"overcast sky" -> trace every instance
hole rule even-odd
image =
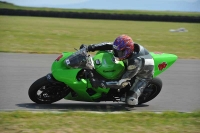
[[[39,7],[45,7],[64,8],[72,8],[79,9],[83,8],[96,9],[116,9],[123,10],[121,9],[140,10],[153,10],[172,11],[183,11],[200,12],[200,0],[0,0],[1,1],[5,1],[18,5],[22,6]]]

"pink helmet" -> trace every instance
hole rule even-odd
[[[134,43],[131,37],[130,37],[126,35],[120,35],[120,36],[116,38],[113,44],[113,48],[114,56],[118,58],[119,60],[123,60],[126,59],[133,53],[134,49]]]

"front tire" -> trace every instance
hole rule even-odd
[[[64,83],[58,82],[50,82],[48,81],[46,76],[43,77],[35,81],[30,87],[28,93],[30,99],[34,102],[38,104],[50,104],[54,102],[58,101],[65,97],[70,92],[70,88],[65,85]]]
[[[153,78],[148,85],[144,90],[142,94],[139,98],[139,103],[137,104],[140,104],[148,102],[155,98],[160,92],[162,88],[162,82],[160,78],[156,77],[157,78]]]

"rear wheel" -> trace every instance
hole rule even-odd
[[[160,92],[162,88],[162,82],[160,78],[156,77],[157,78],[153,78],[148,85],[144,90],[142,94],[139,98],[139,104],[145,103],[155,98]]]
[[[30,87],[28,93],[29,96],[32,101],[39,104],[50,104],[54,102],[58,101],[65,97],[70,92],[70,88],[68,87],[63,83],[59,82],[53,83],[48,81],[46,77],[46,76],[43,77],[35,81]]]

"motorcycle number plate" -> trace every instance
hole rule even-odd
[[[65,61],[67,65],[71,63],[70,62],[68,59]]]

